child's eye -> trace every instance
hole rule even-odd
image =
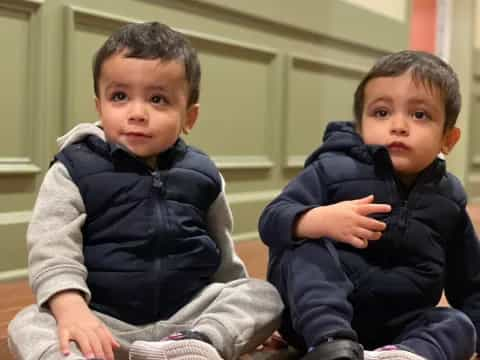
[[[424,111],[419,110],[414,112],[413,115],[414,118],[420,120],[425,120],[430,118],[430,116]]]
[[[116,92],[111,95],[111,100],[115,102],[117,102],[125,100],[127,97],[125,93],[123,92]]]
[[[157,104],[166,104],[168,103],[167,99],[163,96],[159,95],[154,95],[156,96],[152,96],[151,101],[152,103]]]
[[[374,112],[374,116],[378,118],[382,118],[387,117],[389,113],[387,112],[389,111],[382,109],[378,109],[380,110],[375,110]]]

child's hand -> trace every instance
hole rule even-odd
[[[297,237],[317,238],[324,237],[328,237],[338,241],[350,244],[355,247],[360,248],[364,248],[368,246],[368,241],[373,240],[378,240],[381,236],[386,227],[385,223],[367,216],[376,213],[386,213],[391,211],[391,206],[387,204],[377,204],[373,203],[373,195],[368,196],[357,200],[339,202],[332,205],[318,207],[308,211],[299,218],[296,226],[295,233]]]
[[[288,344],[276,330],[265,342],[257,347],[258,352],[259,351],[276,351],[280,349],[284,349],[288,347]]]
[[[66,356],[70,353],[69,345],[69,341],[75,341],[83,355],[88,359],[94,359],[114,360],[113,349],[120,346],[114,338],[107,327],[98,319],[88,307],[83,298],[78,292],[72,291],[65,291],[54,296],[49,302],[50,307],[57,321],[60,346],[61,353]]]

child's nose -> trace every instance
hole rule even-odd
[[[132,101],[131,104],[129,115],[129,121],[144,122],[148,121],[148,114],[147,107],[140,101]]]
[[[400,135],[408,135],[409,131],[409,127],[408,120],[405,116],[399,114],[391,117],[391,131],[393,134]]]

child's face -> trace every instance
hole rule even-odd
[[[365,143],[386,146],[397,174],[404,183],[411,184],[415,179],[418,173],[430,165],[440,152],[447,154],[459,139],[460,133],[459,129],[455,128],[444,131],[445,117],[444,102],[440,93],[437,88],[431,88],[419,82],[412,81],[411,73],[407,72],[399,76],[393,77],[381,77],[370,80],[365,87],[364,105],[360,133]]]
[[[103,64],[99,81],[99,95],[96,99],[96,106],[107,140],[126,146],[131,152],[147,161],[148,164],[153,164],[157,155],[172,146],[178,138],[182,130],[187,132],[194,126],[198,113],[198,103],[188,107],[188,85],[185,78],[184,66],[181,62],[125,58],[121,52],[111,56]]]

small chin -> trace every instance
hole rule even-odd
[[[128,147],[130,152],[136,156],[137,157],[142,159],[146,159],[154,157],[157,157],[155,156],[157,155],[150,151],[146,151],[142,149],[140,149],[133,147]]]
[[[403,162],[393,162],[393,166],[396,174],[397,174],[402,178],[408,178],[415,177],[419,172],[419,170],[415,167],[411,166],[411,164]]]
[[[394,156],[391,156],[392,163],[395,170],[395,171],[404,173],[413,170],[410,162],[409,160],[403,157],[392,155]]]
[[[397,155],[407,154],[410,150],[410,149],[403,147],[389,147],[388,150],[389,153],[392,154],[399,154]]]
[[[131,144],[126,144],[126,146],[130,152],[134,154],[136,156],[143,159],[150,158],[154,157],[155,158],[160,154],[167,150],[170,147],[157,147],[153,148],[151,147],[141,146],[144,144],[135,144],[129,143]]]
[[[132,154],[139,158],[144,158],[152,156],[152,151],[151,151],[140,144],[136,143],[128,142],[125,141],[120,143]]]

